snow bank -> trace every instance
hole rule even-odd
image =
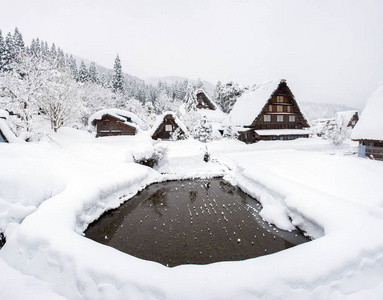
[[[369,98],[358,122],[355,126],[352,132],[351,138],[355,140],[372,140],[383,141],[383,120],[381,116],[381,113],[383,109],[383,82],[379,87]]]
[[[172,142],[161,142],[159,145],[164,148],[165,155],[156,168],[159,172],[163,173],[166,179],[181,179],[205,177],[210,177],[223,176],[228,169],[219,163],[209,152],[208,144],[202,143],[193,139],[189,139],[187,140]],[[206,152],[210,156],[208,162],[204,161]]]
[[[11,203],[12,188],[20,181],[19,175],[29,181],[33,174],[41,173],[41,178],[36,178],[36,187],[21,188],[22,194],[35,193],[34,204],[46,197],[50,197],[22,222],[7,234],[7,243],[0,252],[0,265],[22,272],[12,277],[25,288],[11,291],[20,299],[24,294],[35,291],[35,286],[47,293],[51,291],[71,299],[320,299],[358,298],[381,299],[383,292],[383,237],[380,232],[383,225],[382,190],[383,171],[381,162],[361,160],[353,156],[330,155],[312,151],[330,147],[321,140],[259,143],[255,145],[246,145],[238,141],[222,140],[206,144],[212,157],[225,164],[227,168],[217,162],[205,163],[202,158],[204,144],[195,141],[163,142],[157,144],[168,148],[168,157],[158,169],[172,171],[170,175],[162,175],[151,169],[131,162],[132,153],[151,150],[150,136],[98,139],[70,144],[56,136],[58,144],[45,144],[7,145],[1,148],[0,163],[10,160],[10,165],[15,162],[20,174],[9,176],[9,184],[2,186],[2,200]],[[168,268],[157,263],[142,260],[90,240],[80,235],[86,226],[105,211],[128,199],[148,184],[170,178],[183,178],[189,170],[202,177],[214,170],[226,174],[226,178],[259,199],[263,205],[262,217],[287,229],[298,226],[317,240],[274,254],[238,262],[224,262],[201,266],[189,265]],[[22,165],[35,157],[41,159],[37,163],[41,167],[37,173],[33,164],[22,171]],[[52,197],[41,188],[47,177],[52,178],[48,185],[53,188]],[[29,275],[35,277],[37,284],[22,281]],[[0,168],[1,178],[6,178],[8,171]],[[143,148],[134,150],[137,143],[143,143]],[[284,150],[290,146],[299,150]]]

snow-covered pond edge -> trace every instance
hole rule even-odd
[[[364,294],[383,290],[378,276],[371,275],[383,273],[382,240],[379,233],[383,216],[381,209],[371,206],[348,201],[285,178],[257,163],[245,165],[234,154],[227,158],[233,168],[226,178],[260,200],[264,208],[263,215],[265,219],[288,229],[290,216],[294,223],[318,239],[309,243],[272,255],[240,262],[227,262],[201,266],[188,265],[169,269],[156,263],[141,260],[89,240],[79,235],[88,224],[108,209],[118,206],[120,202],[132,196],[147,185],[167,179],[177,179],[175,175],[163,176],[153,170],[131,163],[120,169],[121,174],[102,185],[96,178],[94,183],[83,184],[83,173],[71,174],[72,179],[63,191],[46,201],[15,230],[0,255],[7,263],[26,274],[32,275],[48,283],[52,290],[71,299],[124,299],[128,298],[155,299],[247,299],[262,298],[273,299],[281,297],[289,299],[326,298]],[[178,177],[184,179],[186,174]]]

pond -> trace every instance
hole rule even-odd
[[[97,220],[91,224],[85,232],[85,236],[100,243],[110,246],[136,257],[157,262],[170,267],[185,264],[206,264],[221,261],[232,261],[248,259],[277,252],[310,240],[298,231],[289,232],[281,230],[263,220],[259,213],[262,208],[259,202],[222,179],[217,178],[179,181],[172,181],[151,185],[116,209],[106,212]]]

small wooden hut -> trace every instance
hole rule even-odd
[[[106,109],[98,112],[92,115],[89,119],[89,125],[96,127],[96,137],[112,136],[129,135],[135,135],[140,127],[143,126],[143,121],[137,116],[133,113],[117,109]]]
[[[308,138],[310,133],[305,129],[310,127],[308,122],[285,80],[275,80],[258,85],[253,89],[245,93],[237,99],[227,119],[230,119],[233,125],[238,127],[239,139],[247,143],[253,143],[262,140],[290,140],[298,138]]]
[[[164,140],[169,140],[173,137],[172,136],[177,129],[179,129],[179,134],[184,135],[188,132],[187,131],[186,127],[177,117],[174,112],[166,112],[161,116],[159,117],[156,123],[152,128],[151,133],[152,138],[155,140],[159,139]]]
[[[383,160],[383,119],[380,114],[383,110],[383,82],[378,89],[372,94],[368,100],[359,120],[352,131],[351,138],[355,141],[359,142],[358,156],[362,157],[366,157],[378,160]]]

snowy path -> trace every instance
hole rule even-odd
[[[383,163],[365,160],[352,156],[331,155],[338,151],[320,141],[310,141],[309,145],[298,142],[251,145],[228,141],[214,142],[208,145],[212,158],[217,158],[231,168],[231,172],[217,163],[203,163],[204,145],[193,141],[164,144],[168,148],[167,157],[159,168],[164,172],[172,170],[172,174],[162,175],[148,168],[132,163],[132,157],[139,152],[152,152],[154,147],[144,138],[99,140],[83,139],[72,142],[64,136],[60,147],[45,144],[27,145],[8,145],[0,148],[0,163],[10,169],[0,169],[0,204],[13,205],[13,212],[7,206],[0,216],[2,229],[6,229],[7,243],[0,252],[0,264],[14,274],[13,287],[4,273],[0,273],[0,287],[9,292],[6,299],[25,298],[26,291],[41,291],[41,299],[53,299],[52,292],[70,299],[310,299],[381,299],[383,292],[383,237],[380,232],[383,225],[382,193]],[[271,255],[239,262],[229,262],[200,266],[186,265],[169,269],[156,263],[140,260],[80,236],[86,225],[108,208],[114,207],[150,183],[168,178],[183,178],[197,176],[211,176],[225,173],[226,177],[263,203],[263,216],[283,228],[292,228],[289,218],[317,240]],[[306,149],[312,151],[285,150],[287,144],[290,149]],[[347,151],[344,146],[338,153]],[[19,226],[24,216],[30,214]],[[17,289],[21,284],[26,289]]]

